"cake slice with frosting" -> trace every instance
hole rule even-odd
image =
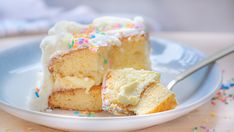
[[[103,78],[108,69],[134,68],[137,69],[150,69],[149,54],[149,47],[148,36],[145,31],[143,18],[137,17],[132,20],[124,18],[110,17],[96,18],[90,25],[84,25],[68,21],[63,21],[58,23],[49,30],[48,34],[41,43],[42,57],[42,72],[41,79],[35,91],[36,94],[30,102],[30,108],[38,110],[43,110],[47,108],[56,109],[54,108],[86,111],[102,111],[101,87]]]
[[[126,68],[124,69],[110,70],[106,75],[103,82],[102,96],[103,104],[103,110],[110,112],[116,115],[134,115],[134,114],[138,115],[147,114],[169,110],[175,108],[177,104],[175,94],[162,86],[160,83],[160,74],[153,71],[141,70],[136,70],[132,68]]]

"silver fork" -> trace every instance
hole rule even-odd
[[[200,69],[218,60],[219,59],[220,59],[234,52],[234,44],[231,45],[211,55],[207,57],[197,64],[193,66],[176,76],[176,78],[168,83],[167,87],[169,90],[173,90],[171,89],[179,82],[183,80],[187,77],[195,72]]]

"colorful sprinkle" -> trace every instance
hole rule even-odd
[[[226,90],[230,88],[231,87],[223,84],[221,85],[221,89],[225,89]]]
[[[91,51],[96,52],[97,52],[98,48],[98,46],[93,46],[92,44],[89,48]]]
[[[90,114],[89,112],[88,117],[95,117],[95,114],[91,113]]]
[[[232,82],[231,84],[230,82],[230,87],[234,87],[234,82]]]
[[[95,114],[91,112],[87,112],[85,111],[83,112],[75,111],[72,113],[76,116],[85,117],[95,117]]]
[[[214,112],[210,112],[210,114],[212,117],[216,117],[217,114]]]
[[[80,47],[84,48],[88,48],[87,47],[94,52],[97,52],[98,49],[96,45],[96,47],[91,47],[94,45],[86,45],[86,46],[83,44],[88,44],[90,39],[93,39],[97,37],[97,35],[104,35],[106,34],[105,31],[110,30],[124,28],[122,27],[131,28],[140,28],[143,26],[140,24],[136,25],[136,24],[129,23],[125,24],[117,23],[112,25],[108,25],[105,23],[101,24],[103,25],[97,27],[90,25],[86,28],[81,31],[82,32],[77,33],[69,34],[64,41],[68,44],[68,48],[71,49],[76,49]],[[108,42],[104,42],[106,43],[100,44],[101,45],[107,45]]]
[[[80,114],[79,111],[75,111],[74,114],[75,115],[79,115]]]
[[[39,98],[39,93],[37,92],[35,92],[35,96]]]
[[[31,127],[27,128],[28,131],[32,131],[33,129],[34,128],[29,128]]]
[[[89,42],[88,39],[84,39],[84,43],[88,43]]]
[[[35,96],[39,98],[39,92],[40,90],[37,86],[35,89]]]
[[[207,126],[202,125],[198,127],[193,127],[192,130],[194,132],[198,132],[200,130],[205,130],[207,132],[215,132],[215,129],[207,127]]]
[[[110,59],[108,60],[109,64],[109,68],[113,67],[112,66],[112,60]]]
[[[105,111],[109,111],[109,106],[103,106],[103,110]]]
[[[91,40],[92,39],[96,37],[95,35],[90,35]]]
[[[70,42],[68,45],[69,48],[72,48],[73,46],[72,42],[71,44]]]
[[[133,28],[135,26],[132,24],[127,24],[126,27],[129,28]]]
[[[103,61],[104,64],[108,64],[108,59],[104,59],[104,63]]]
[[[192,130],[193,132],[197,132],[198,128],[196,127],[192,128]]]
[[[215,130],[206,126],[200,126],[200,128],[206,130],[206,132],[214,132]]]
[[[37,86],[35,89],[38,93],[40,90]]]
[[[119,29],[117,28],[121,28],[121,25],[120,24],[116,24],[115,23],[114,28]]]
[[[211,104],[214,106],[217,104],[213,101],[211,101]]]
[[[215,95],[211,100],[211,105],[214,106],[218,103],[216,102],[222,102],[222,103],[227,105],[232,101],[234,100],[234,93],[230,93],[231,88],[234,88],[234,85],[233,87],[234,82],[232,81],[228,83],[223,84],[225,83],[223,83],[220,88],[216,93]]]
[[[75,49],[78,47],[78,44],[74,44],[72,48]]]

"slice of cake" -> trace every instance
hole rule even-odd
[[[175,94],[170,91],[159,84],[160,80],[160,74],[152,71],[142,70],[136,70],[132,68],[126,68],[124,69],[110,70],[106,75],[103,82],[102,96],[103,104],[103,110],[110,112],[116,115],[131,115],[135,114],[139,115],[152,113],[159,112],[172,109],[176,107],[177,103],[176,101]]]
[[[76,110],[95,111],[102,111],[101,102],[101,87],[104,74],[106,73],[108,69],[132,68],[139,69],[150,69],[148,36],[144,28],[144,23],[142,18],[137,17],[132,20],[123,18],[109,17],[104,17],[94,20],[90,25],[83,25],[73,22],[65,21],[57,23],[54,27],[49,30],[48,36],[44,38],[41,44],[42,54],[42,64],[43,68],[42,73],[42,78],[35,91],[35,95],[31,101],[31,109],[42,110],[48,108],[55,108]]]

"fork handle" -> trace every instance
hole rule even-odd
[[[176,84],[190,75],[200,69],[218,60],[219,59],[220,59],[234,52],[234,44],[231,45],[211,55],[207,57],[197,64],[188,69],[176,76],[176,78],[168,83],[167,87],[169,90],[173,90],[172,89]]]

